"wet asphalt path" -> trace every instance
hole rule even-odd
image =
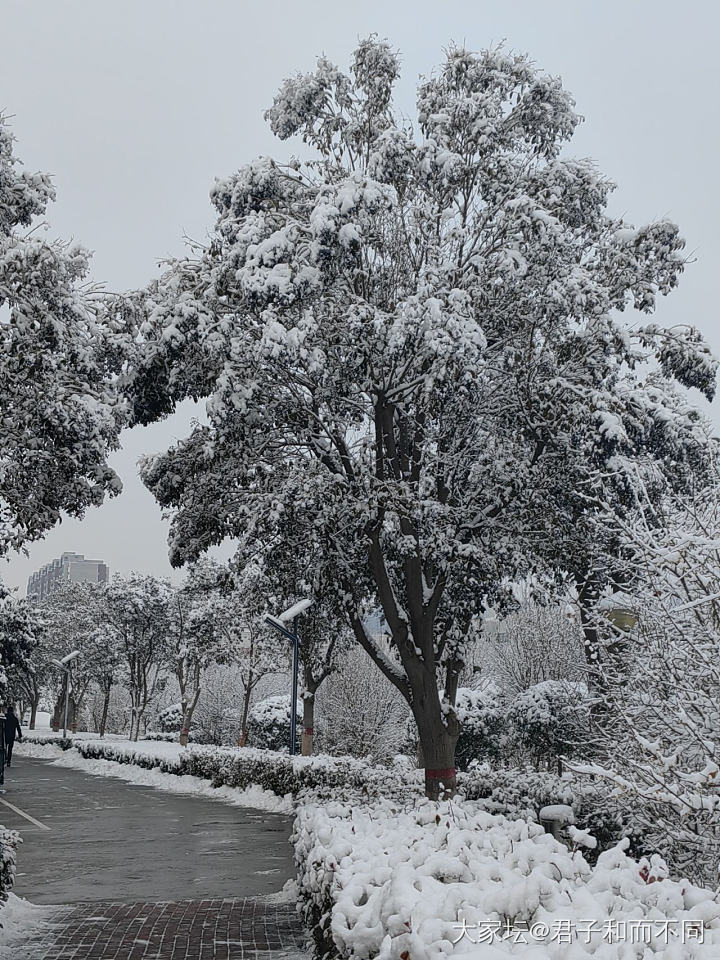
[[[92,776],[78,770],[53,766],[51,762],[17,756],[6,774],[6,792],[0,799],[11,803],[42,825],[33,824],[5,805],[0,803],[0,823],[21,833],[23,841],[18,853],[18,871],[14,892],[38,904],[68,904],[91,901],[152,902],[264,896],[278,891],[294,873],[289,837],[291,825],[288,817],[251,808],[236,807],[209,799],[167,793],[151,787],[133,785],[111,777]]]

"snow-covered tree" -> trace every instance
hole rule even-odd
[[[339,608],[324,601],[323,595],[319,594],[310,608],[303,614],[299,628],[300,634],[299,654],[301,675],[300,694],[303,701],[301,751],[305,757],[313,754],[316,698],[321,687],[337,668],[348,648],[351,639],[347,620]]]
[[[396,116],[391,99],[400,61],[388,44],[370,37],[358,46],[348,75],[322,57],[315,72],[286,80],[266,117],[281,140],[299,135],[313,156],[307,163],[260,158],[215,185],[211,197],[219,215],[211,242],[177,263],[134,303],[145,313],[128,388],[138,423],[163,417],[182,397],[208,397],[208,423],[142,468],[145,482],[163,506],[174,511],[171,541],[172,562],[183,563],[226,537],[237,537],[240,563],[274,541],[296,558],[304,555],[307,518],[312,518],[326,596],[342,605],[357,642],[408,702],[418,727],[430,797],[454,788],[454,749],[460,729],[454,706],[470,625],[483,605],[493,602],[507,581],[532,571],[548,577],[565,564],[574,579],[587,578],[602,531],[599,502],[623,512],[641,475],[662,487],[706,466],[708,433],[678,384],[714,393],[716,365],[696,330],[625,321],[618,314],[629,306],[647,314],[676,285],[685,262],[678,227],[664,220],[637,229],[605,212],[611,185],[591,163],[560,156],[579,120],[569,93],[525,58],[498,48],[481,54],[453,47],[436,74],[419,84],[416,125]],[[382,608],[396,656],[388,657],[363,626],[367,598]]]
[[[97,731],[100,737],[104,737],[106,731],[111,700],[113,689],[119,681],[123,659],[117,631],[106,623],[102,623],[89,633],[82,644],[81,651],[85,667],[91,679],[95,684],[102,698],[102,704]]]
[[[51,671],[54,675],[56,699],[54,717],[56,724],[60,722],[64,711],[65,687],[69,682],[70,725],[76,727],[88,692],[95,678],[96,669],[105,660],[106,648],[94,638],[106,615],[104,585],[85,582],[65,582],[44,600],[38,608],[44,624],[43,643],[46,649],[51,652]],[[53,662],[76,650],[81,654],[67,664],[67,671],[60,670]]]
[[[456,711],[461,724],[461,730],[456,749],[456,759],[460,769],[466,769],[473,760],[497,763],[507,758],[509,728],[507,710],[507,702],[497,684],[491,680],[482,682],[477,688],[458,687],[456,701]]]
[[[134,740],[138,739],[148,707],[162,687],[170,654],[172,586],[166,581],[148,575],[132,574],[126,578],[116,576],[105,591],[108,624],[113,632],[122,663],[122,677],[127,685],[131,707],[129,737]]]
[[[317,712],[320,718],[320,746],[323,751],[338,755],[348,755],[364,758],[370,757],[381,762],[389,760],[405,747],[407,725],[410,714],[406,702],[398,697],[396,688],[376,668],[363,651],[356,647],[344,655],[336,670],[326,680],[319,695]]]
[[[182,721],[180,728],[180,743],[187,744],[193,717],[203,690],[204,673],[212,663],[229,661],[233,656],[233,639],[217,625],[223,614],[218,608],[222,603],[219,593],[224,572],[219,564],[205,560],[193,564],[183,585],[173,592],[170,605],[169,665],[176,678],[179,690]]]
[[[250,711],[248,722],[249,735],[253,746],[265,749],[287,752],[289,748],[289,735],[291,720],[291,695],[281,694],[266,698],[254,705]],[[296,705],[297,714],[301,715],[302,707],[299,700]]]
[[[486,671],[496,678],[501,687],[509,693],[518,693],[546,680],[581,680],[585,678],[587,666],[583,653],[583,636],[574,607],[567,603],[553,603],[542,605],[526,598],[518,608],[500,620],[485,620],[480,646]]]
[[[622,664],[608,671],[606,708],[602,718],[607,747],[604,762],[585,768],[608,779],[622,792],[632,795],[637,817],[650,843],[662,852],[677,870],[715,884],[720,854],[720,480],[715,485],[667,503],[663,526],[640,511],[621,528],[625,546],[637,571],[628,605],[638,621],[624,639]]]
[[[87,506],[101,503],[105,495],[119,493],[121,482],[108,463],[108,454],[118,446],[118,434],[124,421],[124,409],[113,384],[122,360],[121,328],[109,314],[100,291],[86,284],[90,255],[81,247],[43,238],[38,228],[49,202],[54,199],[54,188],[47,174],[21,171],[6,118],[0,115],[0,405],[4,413],[0,437],[0,555],[39,537],[60,520],[61,511],[81,517]]]
[[[0,697],[13,702],[19,698],[31,708],[31,725],[34,726],[34,718],[39,698],[35,699],[33,695],[42,682],[46,665],[41,653],[42,646],[43,622],[36,609],[26,600],[19,597],[0,580]]]
[[[507,716],[511,723],[521,751],[529,756],[539,766],[544,763],[550,768],[557,764],[561,768],[562,756],[578,756],[589,741],[590,705],[587,686],[581,682],[562,680],[545,680],[531,686],[514,697],[509,707]]]

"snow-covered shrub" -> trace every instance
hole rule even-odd
[[[513,818],[537,820],[541,809],[546,806],[559,804],[570,805],[573,809],[577,822],[589,828],[598,841],[597,849],[598,853],[627,838],[630,844],[629,850],[636,856],[646,855],[658,849],[666,856],[668,848],[650,844],[633,798],[613,791],[605,782],[582,777],[560,776],[550,772],[515,769],[494,770],[486,766],[480,766],[458,776],[459,793],[466,799],[482,801],[482,806],[490,812]],[[592,859],[596,854],[591,851],[587,855]]]
[[[702,960],[716,957],[720,940],[720,907],[710,890],[669,879],[660,857],[637,861],[626,855],[627,841],[601,854],[592,867],[578,849],[570,850],[535,823],[492,815],[473,802],[422,803],[409,811],[384,801],[362,807],[339,803],[300,807],[293,835],[302,913],[315,943],[315,958],[377,958],[383,960],[439,960],[443,958],[498,958],[512,955],[541,960],[618,960],[619,956],[680,960]],[[648,944],[642,953],[628,944],[633,926]],[[577,830],[577,845],[592,844],[592,838]]]
[[[499,687],[491,682],[478,689],[458,688],[456,702],[456,712],[461,723],[461,730],[456,749],[455,755],[457,768],[464,771],[473,760],[495,763],[503,756],[506,746],[508,729],[507,718],[507,707],[503,700]]]
[[[528,755],[536,764],[545,763],[550,766],[561,756],[573,756],[587,740],[590,717],[588,691],[585,683],[549,680],[534,685],[517,695],[508,710],[508,717],[512,725],[519,752]]]
[[[21,840],[19,833],[13,830],[9,830],[0,825],[0,902],[6,901],[15,881],[17,847]]]
[[[179,733],[182,727],[183,717],[182,706],[178,703],[174,703],[159,711],[157,718],[157,726],[160,731],[164,733]]]
[[[170,733],[159,731],[148,731],[139,739],[143,741],[164,742],[172,743],[178,741],[178,732]]]
[[[264,699],[253,707],[250,712],[248,725],[250,743],[257,748],[280,751],[289,749],[291,714],[291,697],[283,695],[278,695]],[[298,699],[297,706],[298,740],[302,721],[302,703]]]
[[[327,677],[317,695],[318,746],[324,752],[334,755],[349,755],[383,762],[390,761],[404,745],[406,720],[411,716],[406,703],[397,690],[361,649],[346,653],[338,670]]]

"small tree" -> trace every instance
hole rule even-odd
[[[168,582],[148,575],[132,574],[129,578],[115,577],[106,590],[108,623],[115,637],[122,663],[131,705],[129,732],[130,739],[137,740],[149,705],[162,686],[164,672],[168,666],[172,588]]]
[[[108,624],[104,624],[90,633],[83,645],[83,656],[86,669],[91,679],[96,685],[102,697],[102,705],[99,723],[97,729],[101,739],[105,734],[113,688],[118,681],[122,662],[122,653],[119,646],[117,632]]]
[[[457,762],[460,769],[466,769],[474,761],[486,761],[495,763],[506,760],[510,729],[507,712],[507,702],[496,683],[490,681],[482,683],[478,688],[459,687],[457,695],[456,708],[461,725],[461,729],[456,751]]]
[[[517,694],[536,684],[549,680],[585,680],[588,668],[583,649],[583,633],[574,608],[568,603],[555,602],[543,605],[525,599],[516,610],[499,621],[490,621],[486,624],[482,643],[486,670],[494,676],[505,691]]]
[[[248,721],[249,731],[253,746],[261,748],[284,752],[288,752],[289,746],[288,732],[290,728],[291,714],[291,696],[281,694],[267,698],[254,705],[250,712]],[[299,714],[302,709],[298,701],[297,708]]]
[[[105,655],[105,648],[94,639],[99,625],[106,616],[104,585],[85,582],[65,582],[47,598],[43,602],[39,608],[44,622],[44,643],[53,653],[53,659],[57,660],[77,649],[81,655],[69,663],[66,671],[60,671],[51,664],[56,680],[61,679],[61,689],[57,694],[54,715],[55,724],[59,724],[64,709],[65,687],[69,683],[68,700],[71,707],[70,722],[74,729],[77,725],[85,699],[94,678],[93,672]]]
[[[318,596],[315,603],[302,615],[299,654],[302,671],[301,694],[303,707],[301,751],[303,756],[309,756],[313,754],[316,697],[322,685],[338,668],[351,640],[346,620],[341,611],[324,602],[322,596]]]
[[[323,685],[318,702],[318,711],[321,721],[320,747],[324,752],[387,761],[400,752],[405,744],[407,724],[411,715],[405,702],[398,697],[396,688],[377,670],[361,649],[354,648],[345,653],[336,670],[331,673]]]
[[[239,564],[276,542],[295,558],[304,553],[308,517],[312,519],[326,590],[344,610],[355,639],[412,709],[422,746],[428,796],[454,791],[458,722],[454,702],[474,616],[512,580],[535,569],[550,579],[572,561],[577,578],[601,533],[600,503],[624,514],[642,475],[653,475],[658,488],[707,464],[708,435],[672,379],[713,396],[716,364],[695,329],[624,323],[618,313],[630,305],[647,314],[677,283],[684,264],[679,228],[666,220],[636,229],[605,212],[611,186],[590,163],[560,158],[579,121],[570,94],[526,58],[499,49],[478,53],[452,47],[437,74],[419,84],[416,126],[395,115],[391,100],[400,60],[388,44],[371,38],[358,44],[349,76],[322,57],[315,72],[286,80],[266,117],[281,140],[298,134],[314,153],[306,164],[261,158],[216,184],[211,195],[219,217],[211,240],[136,299],[146,315],[129,382],[138,422],[164,417],[183,396],[208,396],[209,422],[143,468],[143,479],[162,505],[174,511],[171,556],[179,564],[228,537],[238,537]],[[363,625],[367,599],[382,608],[395,654],[389,658]]]
[[[226,662],[233,657],[233,638],[219,627],[221,617],[219,593],[223,571],[218,564],[208,561],[201,561],[192,566],[182,587],[173,592],[170,606],[171,630],[169,641],[169,662],[178,684],[182,717],[180,729],[180,744],[187,745],[193,717],[202,693],[204,673],[213,662]]]

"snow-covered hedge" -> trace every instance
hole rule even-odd
[[[572,807],[578,823],[589,829],[598,840],[598,852],[610,847],[625,838],[629,838],[632,855],[640,856],[650,852],[641,819],[637,816],[637,801],[633,796],[619,794],[603,782],[583,777],[558,776],[552,773],[513,769],[509,770],[495,770],[485,767],[479,767],[458,776],[459,792],[468,800],[480,800],[489,812],[512,817],[537,820],[542,807],[563,803]]]
[[[601,854],[592,867],[578,849],[568,849],[534,823],[491,815],[476,802],[424,803],[408,810],[384,801],[359,807],[340,803],[301,806],[293,834],[302,912],[314,941],[316,958],[375,958],[379,960],[440,960],[445,957],[493,960],[510,955],[535,960],[580,960],[592,955],[597,960],[639,957],[667,960],[702,960],[717,957],[720,949],[720,906],[710,890],[668,879],[661,859],[636,861],[626,855],[626,842]],[[577,830],[577,843],[592,844],[592,838]]]
[[[253,748],[238,749],[195,746],[187,749],[157,741],[137,741],[76,740],[72,745],[86,759],[104,759],[180,775],[191,775],[211,781],[214,786],[227,786],[243,789],[253,784],[281,796],[291,795],[297,798],[310,790],[315,798],[339,796],[359,801],[366,797],[386,796],[407,799],[421,798],[422,782],[421,771],[374,767],[354,758],[302,757]]]
[[[13,887],[15,878],[17,846],[22,842],[18,833],[0,826],[0,905],[6,901]]]
[[[51,745],[59,748],[64,751],[71,749],[77,742],[73,737],[52,736],[44,736],[40,734],[28,733],[24,732],[22,742],[26,744]]]

